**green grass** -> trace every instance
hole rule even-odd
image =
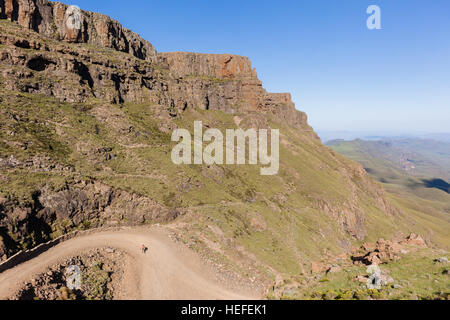
[[[411,252],[402,256],[401,259],[384,264],[379,267],[386,272],[394,279],[394,283],[388,285],[383,287],[379,290],[369,290],[365,284],[354,280],[357,276],[363,276],[367,275],[365,266],[346,265],[341,272],[322,275],[306,285],[302,277],[295,279],[293,283],[288,281],[284,283],[281,287],[276,289],[283,291],[283,287],[291,287],[290,298],[298,299],[353,300],[380,299],[384,300],[425,299],[429,300],[438,299],[448,299],[450,292],[450,284],[448,278],[448,274],[444,274],[444,270],[448,270],[450,266],[434,262],[435,259],[446,255],[440,251],[426,248]]]
[[[387,215],[378,202],[382,195],[382,188],[369,177],[360,172],[360,167],[352,161],[337,154],[306,133],[310,128],[292,128],[272,115],[259,112],[244,114],[227,114],[221,111],[201,110],[202,106],[191,107],[180,116],[172,120],[177,127],[192,130],[194,121],[201,119],[205,125],[222,130],[235,128],[234,115],[242,118],[242,126],[252,127],[255,123],[281,130],[280,171],[277,176],[260,176],[259,166],[195,165],[173,165],[170,155],[174,143],[170,141],[170,134],[159,129],[162,119],[158,117],[159,111],[168,109],[150,102],[115,105],[93,98],[84,103],[62,103],[53,98],[7,90],[3,86],[0,90],[1,103],[0,110],[0,158],[12,156],[23,162],[41,155],[51,164],[71,167],[71,171],[38,172],[34,167],[3,168],[0,183],[0,193],[23,203],[30,202],[34,193],[46,186],[55,191],[79,181],[98,181],[117,189],[149,198],[168,207],[189,212],[178,219],[190,227],[183,234],[183,240],[197,250],[209,250],[211,256],[221,255],[225,261],[247,263],[246,253],[258,260],[257,267],[273,276],[275,272],[287,277],[293,277],[309,268],[311,261],[321,261],[324,248],[335,255],[341,253],[346,246],[355,246],[366,240],[375,240],[380,237],[390,238],[398,232],[420,231],[441,243],[448,243],[447,222],[441,214],[445,201],[439,201],[429,213],[426,202],[414,203],[400,193],[388,197],[405,212],[400,215]],[[76,46],[86,49],[86,55],[118,62],[126,54],[83,44]],[[97,221],[85,221],[78,227],[64,221],[58,221],[53,227],[53,236],[74,228],[95,225]],[[168,74],[164,67],[136,60],[135,63],[154,68],[156,76],[165,81]],[[220,87],[230,80],[191,76],[186,81],[200,80]],[[352,220],[363,219],[357,239],[349,234]],[[28,81],[70,81],[48,74],[43,77],[37,75]],[[1,27],[18,36],[23,30],[13,27],[9,29],[10,23],[0,21]],[[264,230],[256,229],[252,220],[256,215],[265,226]],[[219,239],[207,230],[215,226],[224,234]],[[209,236],[217,241],[218,250],[208,247]],[[56,41],[42,38],[39,40],[55,46]],[[245,270],[247,266],[236,263],[236,268]],[[238,253],[236,249],[241,247],[243,254]],[[329,207],[328,212],[320,207]]]

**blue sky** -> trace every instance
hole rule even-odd
[[[137,32],[152,43],[158,51],[189,51],[209,53],[229,53],[249,56],[266,90],[274,92],[291,92],[298,109],[307,112],[313,127],[318,130],[337,130],[405,133],[450,132],[450,0],[294,0],[290,1],[242,0],[215,1],[209,0],[135,0],[131,1],[101,0],[73,0],[72,4],[79,5],[82,9],[104,13],[120,21],[124,26]],[[366,26],[366,8],[373,3],[381,8],[382,30],[368,30]]]

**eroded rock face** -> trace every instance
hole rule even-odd
[[[257,77],[256,71],[252,69],[251,64],[248,58],[234,55],[220,54],[204,54],[180,52],[173,53],[159,53],[158,56],[159,63],[166,66],[169,70],[170,76],[173,80],[168,88],[171,96],[177,109],[184,108],[184,104],[196,106],[208,110],[221,110],[230,113],[235,112],[239,104],[243,104],[245,109],[250,110],[255,110],[262,109],[265,104],[265,97],[266,93],[262,86],[261,82]],[[199,78],[204,81],[198,81]],[[184,97],[179,94],[183,93]]]
[[[100,14],[87,12],[59,3],[54,3],[43,0],[30,0],[0,1],[0,13],[22,26],[7,22],[0,24],[0,81],[5,91],[39,94],[75,104],[86,102],[93,98],[106,104],[93,110],[100,122],[108,117],[107,104],[137,103],[150,106],[157,111],[158,119],[164,119],[165,132],[170,133],[173,129],[172,117],[182,117],[184,112],[189,109],[218,110],[234,115],[235,124],[242,128],[267,128],[271,121],[288,126],[302,138],[310,137],[318,139],[312,128],[308,126],[306,114],[297,111],[289,93],[268,93],[263,87],[248,58],[229,54],[204,54],[180,52],[172,53],[157,53],[149,43],[108,17]],[[38,226],[47,232],[53,222],[68,220],[78,223],[97,218],[105,221],[117,221],[115,216],[121,212],[130,212],[126,219],[137,223],[164,217],[173,218],[174,213],[148,199],[102,187],[98,189],[91,185],[79,185],[55,192],[43,190],[30,211],[8,211],[7,216],[19,217],[17,230],[20,239],[17,243],[32,242],[24,237],[32,232],[29,226]],[[354,181],[359,181],[365,192],[378,202],[378,207],[390,214],[390,208],[379,188],[371,182],[361,165],[347,169],[343,167],[336,169],[344,184],[351,192],[343,204],[338,206],[332,201],[317,201],[316,207],[334,220],[343,232],[362,240],[367,235],[365,214],[358,201],[360,190]],[[9,158],[0,160],[0,166],[47,169],[38,159],[28,164],[20,164]],[[14,221],[0,218],[0,237],[12,230]],[[79,149],[81,156],[88,158],[98,152],[80,144]],[[72,168],[60,168],[52,166],[48,170],[70,171]],[[219,180],[224,178],[214,173],[207,173]],[[287,201],[281,193],[278,200]],[[2,234],[2,223],[8,229]],[[125,131],[131,127],[121,123]],[[93,46],[80,45],[76,43],[89,43]],[[20,207],[11,203],[7,208]],[[299,174],[292,169],[293,176]],[[189,183],[184,189],[190,189]],[[122,199],[117,201],[107,199]]]
[[[93,97],[112,103],[134,102],[162,105],[172,117],[180,115],[188,108],[198,108],[206,110],[219,110],[227,113],[250,112],[255,113],[254,120],[264,120],[265,114],[272,114],[283,122],[295,128],[301,128],[304,133],[316,137],[312,129],[308,126],[306,114],[296,110],[289,93],[268,93],[263,87],[248,58],[239,56],[190,53],[160,53],[155,63],[144,63],[139,59],[128,56],[112,59],[107,55],[100,55],[88,48],[77,48],[64,43],[48,44],[37,37],[31,40],[34,32],[23,30],[16,34],[1,33],[0,44],[6,45],[5,49],[0,49],[0,60],[3,65],[0,69],[8,89],[31,93],[37,93],[55,97],[65,102],[84,102]],[[83,32],[78,33],[77,15],[81,12],[74,8],[60,14],[61,23],[71,26],[73,30],[66,34],[66,41],[76,41],[83,37]],[[120,31],[116,30],[119,37],[113,40],[105,38],[106,46],[121,45]],[[49,81],[41,82],[37,76],[40,72]],[[61,4],[55,4],[56,9]]]
[[[81,42],[110,48],[131,54],[140,59],[151,61],[156,60],[156,51],[150,43],[131,31],[122,27],[118,22],[106,16],[96,13],[83,11],[75,6],[69,6],[58,2],[54,3],[46,0],[0,0],[0,18],[6,18],[12,21],[17,21],[20,25],[24,27],[59,40],[64,40],[68,42]]]
[[[273,114],[284,122],[294,127],[308,127],[306,114],[297,111],[289,93],[269,93],[263,88],[262,83],[257,76],[256,70],[252,68],[250,60],[246,57],[226,54],[205,54],[181,52],[172,53],[158,53],[158,62],[163,65],[169,70],[170,78],[167,90],[171,100],[166,102],[171,104],[177,113],[190,106],[194,106],[209,110],[219,110],[229,113],[244,111],[249,112],[269,112]]]
[[[175,219],[179,214],[171,211],[151,199],[121,191],[99,183],[83,182],[77,185],[69,187],[56,193],[44,190],[39,198],[39,202],[43,208],[39,213],[47,221],[51,221],[55,219],[59,221],[68,220],[72,221],[74,225],[78,225],[83,221],[99,219],[99,225],[112,224],[119,224],[124,218],[129,223],[134,224],[138,224],[150,221],[166,222]]]
[[[130,225],[139,225],[145,223],[169,222],[181,215],[182,211],[168,208],[147,197],[134,194],[113,188],[98,182],[81,181],[76,184],[68,185],[65,189],[57,191],[46,188],[41,189],[39,194],[35,194],[34,201],[26,206],[7,199],[0,199],[0,262],[20,249],[20,245],[47,242],[52,232],[70,232],[72,228],[87,222],[90,228],[107,226]]]
[[[257,80],[257,75],[255,70],[251,66],[250,60],[246,57],[224,54],[204,54],[184,52],[175,52],[173,53],[159,53],[158,58],[164,62],[171,66],[171,75],[176,78],[181,78],[189,76],[202,76],[220,79],[250,79]]]
[[[38,40],[30,33],[21,32],[25,39],[6,34],[0,37],[0,44],[41,51],[38,55],[18,50],[10,50],[0,53],[0,62],[15,66],[24,66],[36,72],[45,72],[48,79],[53,78],[51,83],[16,81],[21,79],[34,78],[35,74],[13,68],[2,71],[9,89],[52,96],[68,102],[83,102],[92,97],[98,98],[112,103],[135,102],[148,102],[165,106],[171,116],[177,116],[188,108],[199,108],[207,110],[220,110],[228,113],[243,112],[270,112],[289,125],[309,131],[315,136],[307,124],[307,115],[296,110],[289,93],[274,94],[266,91],[247,57],[225,54],[203,54],[182,52],[157,54],[152,45],[107,16],[81,10],[77,7],[44,0],[4,0],[1,11],[10,21],[16,21],[25,28],[70,43],[87,43],[131,54],[138,59],[146,60],[169,72],[155,76],[154,65],[144,65],[130,58],[116,60],[91,54],[84,48],[75,51],[63,44],[50,46]]]

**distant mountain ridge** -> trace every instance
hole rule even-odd
[[[450,133],[432,133],[424,134],[402,133],[377,132],[365,131],[334,131],[318,130],[317,132],[320,137],[324,143],[327,143],[334,140],[341,140],[350,141],[358,139],[371,141],[376,140],[396,140],[413,139],[434,140],[440,142],[450,142]]]

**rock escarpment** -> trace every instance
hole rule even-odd
[[[0,221],[0,257],[15,252],[20,245],[32,245],[42,240],[41,231],[48,237],[50,233],[69,231],[63,223],[69,221],[72,226],[93,221],[100,225],[120,221],[116,216],[125,211],[123,219],[133,223],[167,221],[176,218],[180,209],[200,210],[206,203],[207,213],[187,221],[186,225],[201,223],[200,230],[208,223],[224,226],[228,243],[247,237],[246,244],[257,245],[256,237],[262,234],[275,252],[295,247],[308,247],[308,252],[318,252],[320,246],[347,246],[348,239],[362,239],[367,235],[369,222],[391,224],[384,216],[394,216],[381,189],[370,180],[363,168],[338,156],[323,146],[308,123],[306,115],[296,109],[288,93],[269,93],[263,87],[248,58],[230,54],[157,53],[150,44],[108,17],[83,11],[59,3],[20,0],[1,2],[0,39],[1,126],[3,130],[0,136],[0,169],[6,178],[0,181],[0,194],[7,194],[1,205]],[[175,167],[170,158],[171,145],[170,132],[178,125],[190,128],[193,117],[204,120],[205,126],[220,128],[280,128],[281,153],[280,174],[269,179],[255,175],[255,167],[245,166],[226,167],[218,166]],[[31,202],[24,204],[16,195],[33,183],[36,189]],[[278,267],[299,264],[295,248]],[[86,177],[94,183],[85,185],[78,183],[60,187],[70,181],[86,181]],[[250,223],[255,216],[260,218],[264,231]],[[378,216],[369,220],[368,208]],[[221,207],[232,203],[225,213]],[[313,228],[308,227],[312,221],[318,222]],[[49,188],[50,181],[59,188]]]
[[[83,102],[92,97],[115,103],[132,102],[148,102],[166,106],[173,117],[191,107],[199,107],[206,110],[219,110],[229,113],[247,111],[270,112],[292,126],[308,128],[306,115],[296,110],[289,94],[268,93],[263,87],[248,58],[234,55],[222,54],[205,54],[178,52],[157,54],[152,45],[110,18],[100,14],[82,11],[73,6],[41,0],[6,0],[2,6],[3,18],[18,22],[22,27],[52,38],[69,43],[86,43],[131,54],[137,59],[127,56],[119,60],[104,56],[96,55],[94,48],[81,46],[76,52],[70,45],[55,42],[50,45],[45,41],[34,39],[33,32],[18,30],[15,34],[1,33],[0,44],[12,45],[18,48],[31,48],[36,52],[26,53],[22,50],[0,50],[0,61],[6,65],[24,67],[2,70],[10,88],[21,91],[39,93],[56,97],[63,101],[74,102]],[[35,73],[43,73],[48,81],[43,83]]]
[[[250,60],[246,57],[224,54],[204,54],[180,52],[172,53],[158,53],[159,62],[168,67],[171,81],[168,90],[172,98],[170,102],[178,111],[190,106],[199,106],[209,110],[219,110],[229,113],[234,113],[238,111],[256,112],[271,112],[292,126],[296,127],[307,126],[307,118],[305,114],[296,110],[289,93],[269,93],[263,88],[262,83],[257,76],[256,70],[252,68]],[[198,81],[199,77],[204,81]]]
[[[17,21],[22,27],[27,28],[54,39],[77,43],[87,43],[98,46],[110,48],[123,52],[129,53],[138,58],[153,62],[156,56],[156,51],[151,44],[132,31],[124,28],[116,21],[106,16],[96,13],[83,11],[74,6],[70,6],[57,2],[52,2],[45,0],[2,0],[0,3],[0,18],[6,18],[12,21]]]
[[[0,196],[0,262],[6,259],[8,255],[16,251],[21,245],[29,248],[38,243],[48,241],[51,236],[57,236],[69,232],[78,226],[84,225],[85,228],[126,225],[137,225],[145,223],[167,222],[173,220],[182,213],[176,209],[169,209],[150,198],[128,193],[97,182],[89,181],[82,181],[69,185],[60,190],[53,190],[46,188],[33,195],[33,203],[21,204]]]

